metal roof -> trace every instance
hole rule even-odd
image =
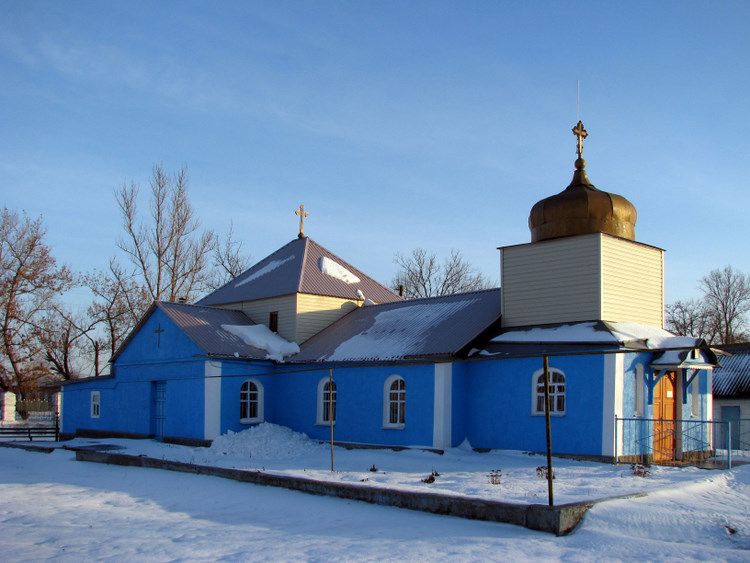
[[[367,298],[377,303],[386,303],[401,300],[397,295],[350,264],[307,237],[295,239],[259,262],[220,288],[198,301],[199,305],[216,305],[236,303],[297,293],[304,293],[337,297],[358,300],[358,289]],[[323,259],[333,262],[358,278],[359,282],[351,283],[323,272]]]
[[[222,325],[252,325],[256,324],[240,311],[168,302],[158,302],[157,307],[163,311],[193,342],[207,354],[211,355],[228,356],[236,355],[242,358],[265,359],[268,353],[264,350],[248,345],[239,337],[222,329]]]
[[[720,361],[721,365],[714,370],[713,381],[713,394],[715,398],[750,398],[750,344],[721,346],[721,349],[733,355],[722,357]]]
[[[500,318],[500,289],[487,290],[448,296],[402,301],[379,305],[360,307],[302,344],[300,353],[290,358],[290,362],[351,362],[405,360],[439,356],[452,357],[461,351]]]

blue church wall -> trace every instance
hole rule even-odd
[[[130,364],[141,364],[162,361],[167,361],[171,362],[180,359],[192,359],[205,353],[181,331],[162,310],[156,308],[129,342],[126,347],[117,358],[115,364],[117,370],[118,366]]]
[[[221,361],[221,419],[220,428],[222,434],[230,430],[236,432],[247,429],[251,424],[240,423],[240,396],[242,384],[248,380],[252,380],[262,385],[263,397],[263,406],[264,420],[270,422],[274,420],[275,404],[274,399],[277,395],[277,391],[274,386],[278,376],[268,374],[274,372],[274,366],[270,361],[264,362],[257,362],[226,360]]]
[[[203,352],[178,329],[162,311],[155,309],[116,360],[113,369],[114,377],[96,378],[82,382],[65,385],[63,393],[63,433],[73,433],[81,429],[105,430],[146,435],[154,434],[155,382],[162,381],[165,386],[164,414],[161,432],[163,436],[203,439],[204,433],[204,359],[196,357]],[[91,417],[91,391],[100,391],[100,417]]]
[[[355,368],[334,368],[334,380],[337,392],[335,435],[336,441],[388,445],[413,445],[428,446],[432,445],[434,400],[434,365],[421,365]],[[318,400],[318,386],[322,378],[328,378],[328,368],[324,366],[295,366],[277,366],[277,375],[273,376],[269,386],[273,392],[266,395],[266,404],[271,406],[271,414],[265,417],[266,421],[285,426],[304,433],[314,439],[327,440],[330,435],[329,424],[318,424],[317,418]],[[391,375],[400,375],[406,383],[406,421],[402,429],[384,429],[383,418],[384,384]]]
[[[533,375],[543,367],[541,358],[481,361],[469,364],[465,378],[466,382],[467,437],[473,447],[509,449],[532,451],[544,451],[546,447],[545,416],[532,413]],[[553,453],[566,454],[590,454],[601,451],[604,356],[550,357],[550,368],[557,368],[565,374],[566,410],[564,414],[551,416]]]

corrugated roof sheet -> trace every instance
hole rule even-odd
[[[266,351],[248,345],[237,336],[224,330],[221,325],[252,325],[256,324],[243,313],[239,311],[167,302],[158,302],[157,307],[163,311],[193,342],[207,354],[223,356],[232,356],[236,353],[239,357],[254,359],[265,359],[267,355]]]
[[[358,300],[358,289],[366,297],[378,303],[386,303],[401,300],[397,295],[359,270],[307,237],[295,239],[259,262],[223,286],[199,301],[199,305],[215,305],[235,303],[284,295],[299,292]],[[358,283],[347,283],[343,280],[323,272],[322,262],[324,258],[339,265],[359,279]]]
[[[724,356],[720,359],[721,367],[715,369],[713,379],[713,394],[715,398],[750,398],[750,344],[743,345],[721,346],[722,349],[732,354],[731,356]]]
[[[418,299],[358,308],[304,343],[300,353],[290,358],[290,362],[314,362],[318,361],[347,362],[407,360],[428,357],[455,355],[500,318],[500,289],[488,290],[434,298]]]

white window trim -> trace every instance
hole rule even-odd
[[[531,382],[532,389],[531,398],[531,412],[532,416],[545,416],[544,409],[540,412],[536,411],[537,395],[537,379],[544,374],[544,369],[539,369],[532,375]],[[563,376],[565,383],[565,390],[564,394],[565,398],[565,408],[562,412],[556,411],[551,411],[549,416],[565,416],[568,404],[568,379],[564,372],[558,368],[550,367],[548,369],[550,377],[550,384],[552,384],[551,379],[553,373],[556,372]]]
[[[91,418],[100,418],[101,410],[101,398],[100,391],[92,391],[90,397],[90,414]]]
[[[399,375],[395,374],[388,377],[384,383],[383,392],[383,429],[404,429],[405,425],[404,423],[390,423],[390,387],[392,383],[398,380],[402,380],[406,383],[404,378]]]
[[[645,412],[644,387],[645,383],[644,376],[644,368],[643,364],[637,364],[635,369],[634,392],[634,417],[643,417]]]
[[[246,383],[254,383],[258,390],[258,407],[257,412],[258,416],[253,418],[240,418],[240,424],[256,424],[264,421],[264,388],[260,381],[254,378],[250,378],[243,381],[240,387],[240,405],[242,401],[242,386]]]
[[[324,377],[319,381],[317,391],[317,404],[316,425],[331,426],[330,421],[323,420],[324,410],[324,387],[329,381],[329,377]],[[338,387],[334,379],[333,383],[336,388],[336,398],[333,403],[336,412],[337,414]],[[336,421],[334,416],[333,424],[335,427]]]

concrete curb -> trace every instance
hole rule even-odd
[[[445,515],[481,520],[515,524],[534,530],[563,535],[572,532],[595,502],[581,502],[558,505],[552,508],[539,504],[525,505],[436,493],[392,490],[351,483],[335,483],[304,478],[270,474],[260,471],[252,471],[206,466],[134,455],[85,450],[76,450],[76,460],[125,466],[152,468],[213,476],[261,485],[279,487],[319,495],[330,496]]]
[[[0,442],[0,447],[20,449],[40,453],[50,453],[59,448],[44,446],[40,446],[34,445],[30,443],[6,442],[2,441],[4,442]]]

